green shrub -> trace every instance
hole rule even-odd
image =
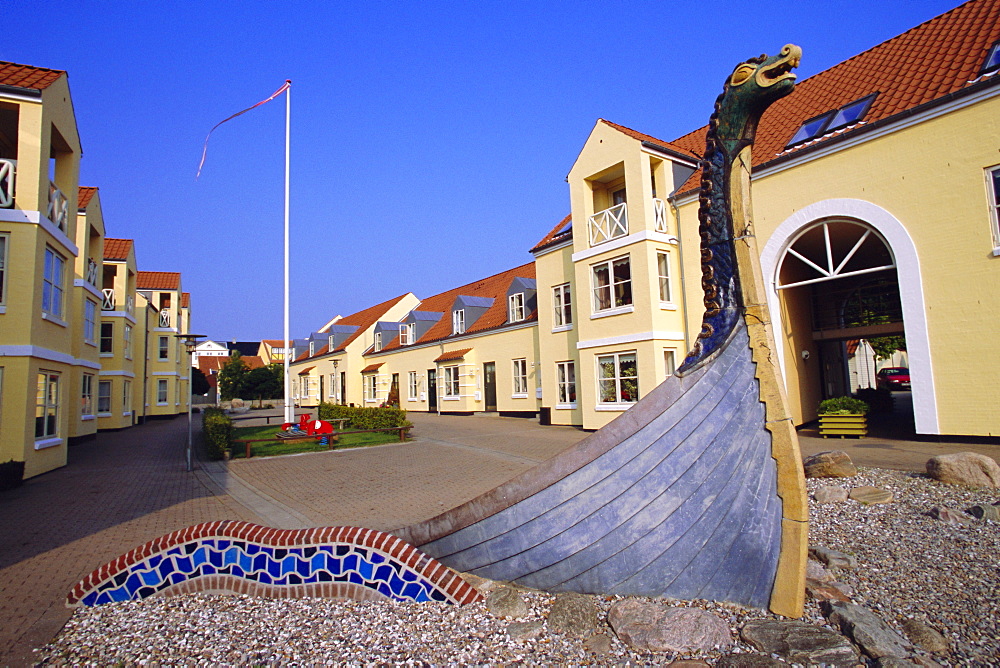
[[[858,390],[855,396],[861,400],[868,404],[871,413],[887,413],[893,410],[894,401],[891,392],[886,389],[864,388]]]
[[[821,401],[819,405],[819,415],[866,414],[870,411],[868,404],[861,400],[848,396],[842,396]]]
[[[206,456],[211,460],[219,460],[224,458],[226,452],[231,450],[233,438],[233,424],[229,416],[221,408],[209,407],[204,410],[203,417],[203,434]]]
[[[360,430],[373,429],[390,429],[412,425],[406,418],[406,410],[392,407],[354,407],[339,405],[323,402],[317,408],[317,419],[331,421],[329,420],[346,419],[345,428]]]
[[[23,476],[25,465],[24,461],[17,461],[11,460],[0,464],[0,491],[12,489],[20,486],[23,482]]]

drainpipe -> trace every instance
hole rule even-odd
[[[149,323],[150,325],[149,313],[152,306],[149,300],[145,309],[144,318],[145,322],[143,363],[143,376],[142,424],[145,424],[147,416],[148,398],[148,385],[149,381],[148,372],[148,365],[149,331]]]
[[[686,279],[686,273],[684,267],[684,255],[679,210],[676,204],[675,198],[676,194],[676,190],[667,197],[670,208],[673,213],[676,224],[676,234],[678,241],[680,271],[681,307],[684,326],[685,357],[691,349],[691,345],[689,332],[688,315],[687,295],[685,287]],[[679,362],[683,364],[683,358]]]

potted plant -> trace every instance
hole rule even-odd
[[[867,435],[867,423],[866,416],[869,410],[868,404],[862,400],[847,396],[841,396],[820,401],[819,410],[820,434],[823,438],[834,436],[844,437],[849,436],[863,437]]]

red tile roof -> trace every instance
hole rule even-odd
[[[0,85],[4,85],[37,90],[43,90],[52,84],[61,76],[66,75],[65,71],[30,66],[0,60]]]
[[[140,290],[177,290],[180,286],[180,278],[181,274],[178,272],[162,272],[140,271],[137,274],[136,287]]]
[[[190,308],[190,292],[183,292],[181,296],[181,308]]]
[[[407,293],[342,318],[335,324],[340,325],[355,326],[359,328],[332,351],[327,350],[328,346],[323,349],[320,354],[328,352],[336,352],[345,350],[347,346],[364,333],[364,331],[373,325],[393,307],[406,297]]]
[[[278,347],[283,348],[285,347],[285,343],[284,339],[275,340],[274,338],[270,340],[262,340],[262,343],[272,347]]]
[[[125,261],[133,247],[133,240],[129,239],[106,238],[104,240],[104,260],[110,260]]]
[[[598,119],[599,122],[619,131],[634,139],[651,144],[655,145],[662,149],[677,153],[692,160],[697,160],[699,154],[692,152],[688,147],[658,139],[651,136],[604,119]]]
[[[374,363],[367,366],[361,370],[361,373],[368,373],[376,371],[385,363]]]
[[[307,374],[315,368],[315,366],[310,366],[305,368],[298,372],[298,375],[305,375]]]
[[[572,239],[571,214],[560,221],[556,226],[551,229],[549,233],[530,250],[530,252],[535,252],[543,249],[550,245],[569,239]],[[560,232],[569,226],[565,232]]]
[[[465,355],[473,350],[473,348],[467,348],[443,353],[434,360],[434,362],[441,362],[462,359]]]
[[[753,155],[754,167],[832,143],[843,137],[857,135],[947,97],[1000,84],[1000,76],[979,77],[979,73],[990,47],[1000,39],[1000,0],[971,0],[797,84],[795,92],[772,105],[761,120],[756,137]],[[861,124],[786,150],[786,145],[804,121],[840,107],[873,93],[878,93]],[[706,127],[674,140],[680,148],[700,153],[704,151]],[[699,186],[700,174],[696,172],[680,190],[689,191]],[[807,44],[803,58],[809,57]]]
[[[94,195],[98,192],[98,188],[94,187],[86,187],[80,186],[78,189],[78,210],[84,210],[87,206]]]

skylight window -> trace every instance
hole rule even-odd
[[[786,149],[822,136],[829,132],[849,126],[862,120],[869,109],[877,94],[875,93],[850,103],[836,110],[828,112],[805,121],[786,146]]]
[[[1000,69],[1000,42],[998,42],[993,44],[989,52],[982,68],[981,73],[984,74]]]

